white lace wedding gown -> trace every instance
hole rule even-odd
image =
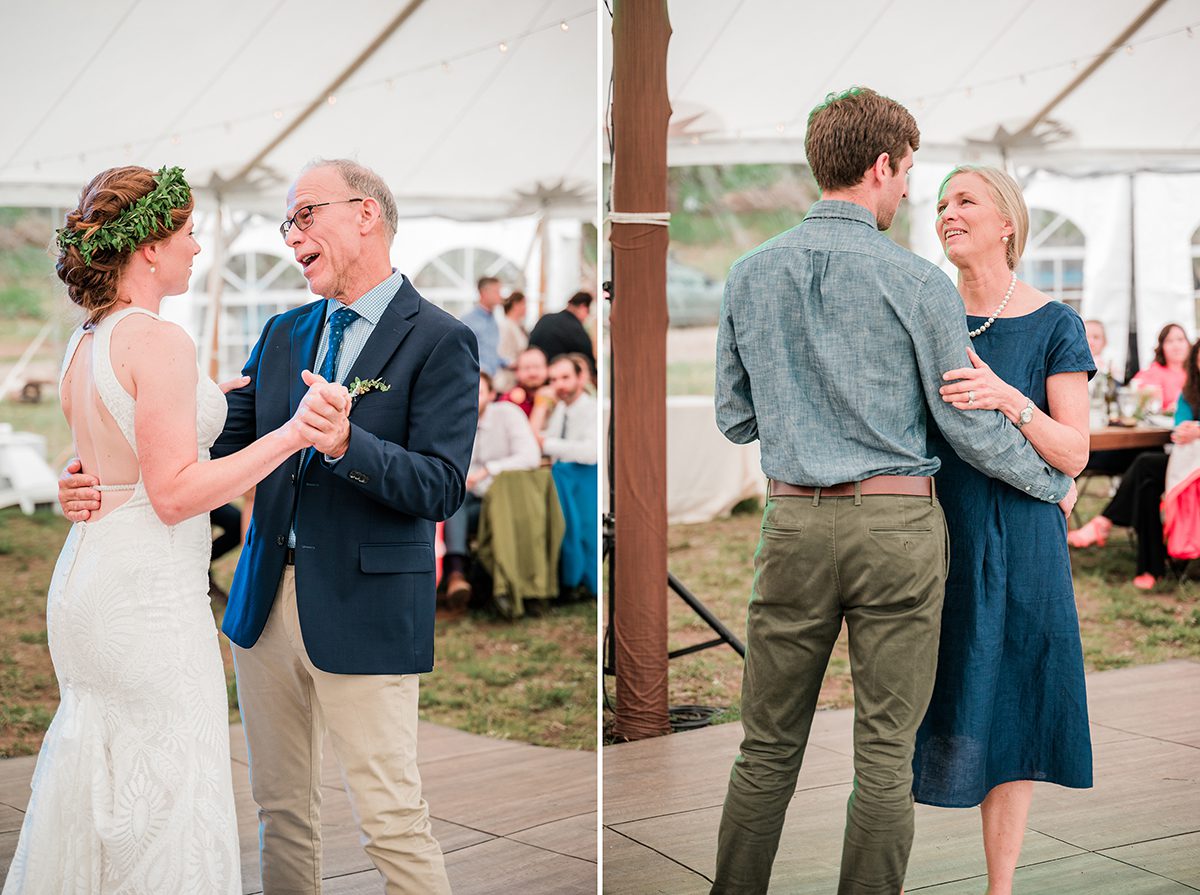
[[[32,795],[2,895],[241,895],[240,860],[231,777],[226,685],[208,594],[207,572],[212,551],[207,513],[170,527],[158,520],[140,478],[127,501],[95,523],[75,523],[60,554],[49,589],[47,615],[49,644],[62,702],[43,741],[32,782]],[[115,378],[109,355],[111,329],[127,314],[147,311],[128,309],[106,317],[92,332],[92,366],[97,392],[136,453],[133,400]],[[227,404],[217,385],[201,374],[197,392],[197,434],[202,461],[224,425]],[[83,332],[72,338],[63,367],[65,375]]]

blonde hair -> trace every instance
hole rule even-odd
[[[961,173],[974,173],[984,180],[1000,215],[1010,223],[1013,229],[1006,248],[1006,262],[1010,270],[1015,270],[1023,254],[1029,231],[1029,213],[1020,187],[1010,175],[999,169],[988,166],[961,165],[954,168],[943,180],[938,191],[939,202],[950,180]]]

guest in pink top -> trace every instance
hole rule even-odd
[[[1160,390],[1162,397],[1162,408],[1164,413],[1172,413],[1185,383],[1187,375],[1185,365],[1191,347],[1185,332],[1179,324],[1172,323],[1165,326],[1159,334],[1153,362],[1150,367],[1136,374],[1130,383],[1135,387],[1155,386]]]

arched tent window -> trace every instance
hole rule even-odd
[[[1044,209],[1032,208],[1030,212],[1030,231],[1023,257],[1018,269],[1018,277],[1053,298],[1069,305],[1078,312],[1081,308],[1083,288],[1083,269],[1085,253],[1085,238],[1081,230],[1066,216]]]
[[[257,251],[247,251],[228,256],[222,275],[224,286],[222,293],[218,338],[218,359],[221,380],[237,375],[242,368],[266,323],[272,316],[307,303],[314,299],[298,266],[291,256]],[[194,331],[199,334],[205,333],[207,304],[205,300],[194,305]],[[208,275],[204,274],[201,279],[194,281],[199,288],[206,289]]]
[[[1193,286],[1197,331],[1200,331],[1200,226],[1192,235],[1191,244],[1191,251]]]
[[[485,276],[498,277],[506,289],[524,289],[524,275],[512,261],[490,250],[476,247],[464,247],[453,249],[438,255],[423,267],[412,280],[423,297],[435,303],[454,316],[461,316],[476,300],[478,279]]]

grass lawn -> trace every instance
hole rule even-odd
[[[494,737],[571,749],[596,749],[595,602],[560,606],[542,617],[509,622],[473,617],[437,622],[435,672],[422,677],[420,718]],[[29,518],[12,508],[0,511],[0,758],[36,753],[58,703],[57,684],[48,652],[45,619],[46,592],[54,565],[70,524],[63,518],[42,511]],[[220,638],[228,682],[231,721],[238,721],[236,691],[228,640]],[[218,582],[228,587],[236,562],[236,552],[219,560],[214,571]]]
[[[1090,671],[1183,658],[1200,659],[1200,580],[1165,579],[1150,593],[1132,588],[1135,557],[1135,544],[1125,529],[1115,528],[1106,548],[1071,552],[1086,667]],[[706,605],[740,637],[744,636],[746,607],[752,576],[752,561],[759,534],[762,507],[746,506],[729,518],[701,524],[671,526],[669,533],[669,567]],[[725,709],[713,721],[730,721],[739,718],[742,661],[732,649],[722,646],[674,659],[669,667],[669,700],[672,705],[703,705]],[[825,675],[818,707],[841,708],[854,704],[844,627]],[[670,650],[713,638],[711,630],[676,596],[668,595]],[[1082,515],[1087,520],[1101,508],[1104,498],[1084,497]],[[1189,570],[1191,576],[1200,575],[1199,560]]]

